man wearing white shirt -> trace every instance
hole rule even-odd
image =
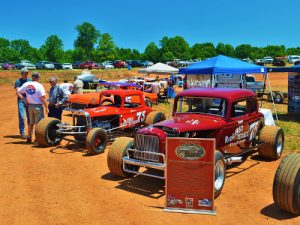
[[[19,97],[29,106],[29,111],[30,123],[28,127],[28,130],[27,143],[32,143],[32,136],[34,125],[36,125],[40,120],[44,118],[44,112],[43,105],[47,114],[48,113],[48,109],[47,104],[45,98],[45,90],[42,84],[39,83],[40,78],[40,74],[36,72],[35,72],[33,73],[32,74],[32,81],[27,82],[22,85],[18,90],[17,92]],[[25,94],[26,92],[26,97],[25,97],[21,94]]]
[[[67,96],[69,99],[69,95],[72,93],[73,89],[74,86],[72,85],[74,84],[68,83],[68,80],[63,80],[65,81],[58,86],[63,90],[63,91],[66,97]]]

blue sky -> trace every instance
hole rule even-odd
[[[73,43],[77,36],[75,26],[86,21],[92,24],[101,32],[107,32],[111,34],[117,47],[137,49],[143,52],[146,46],[153,41],[158,45],[160,39],[164,36],[173,37],[177,35],[182,36],[191,46],[196,43],[211,42],[216,44],[220,42],[236,46],[242,44],[249,44],[260,47],[271,45],[284,45],[288,47],[295,47],[300,46],[300,31],[299,27],[300,17],[300,1],[294,0],[284,1],[270,0],[213,0],[209,1],[193,0],[153,0],[149,1],[137,0],[113,0],[109,1],[95,0],[66,1],[60,0],[43,1],[31,0],[22,1],[11,0],[1,4],[0,25],[0,37],[6,38],[10,40],[19,39],[27,39],[33,47],[40,47],[49,35],[56,34],[62,39],[65,49],[73,49]]]

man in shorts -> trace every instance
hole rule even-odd
[[[32,143],[32,135],[34,126],[42,119],[44,118],[44,110],[45,108],[46,113],[48,113],[47,102],[46,104],[45,95],[45,90],[42,84],[39,83],[40,78],[40,74],[36,72],[32,72],[32,81],[27,82],[22,85],[18,90],[17,92],[18,96],[22,99],[29,108],[29,112],[30,122],[28,129],[27,143]],[[26,97],[25,97],[21,94],[25,94],[26,92]],[[43,108],[44,105],[44,109]]]
[[[29,116],[28,107],[23,100],[19,97],[18,97],[17,101],[18,107],[18,111],[19,129],[20,135],[22,139],[26,139],[25,130],[25,122],[24,124],[25,118],[25,114],[26,112],[27,122],[28,126],[29,124]],[[26,68],[22,68],[21,71],[21,78],[17,79],[15,83],[15,87],[16,91],[25,83],[32,80],[29,78],[28,77],[28,69]],[[24,97],[26,97],[26,94],[23,94]]]

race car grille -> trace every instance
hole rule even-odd
[[[70,108],[75,109],[83,109],[87,108],[87,105],[85,104],[75,103],[71,103],[70,106]]]
[[[133,156],[134,158],[143,160],[150,161],[159,162],[159,157],[160,156],[149,153],[144,152],[144,151],[158,153],[159,151],[159,141],[158,137],[150,135],[146,135],[138,134],[137,136],[136,134],[134,145],[135,143],[135,149],[139,151],[135,151]]]

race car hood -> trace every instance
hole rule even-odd
[[[72,103],[86,104],[90,104],[94,105],[99,104],[100,98],[100,93],[87,93],[85,94],[71,94],[69,97],[69,102]]]
[[[171,119],[160,122],[154,125],[154,127],[166,127],[174,130],[181,133],[184,132],[204,130],[214,130],[219,129],[223,127],[225,123],[225,121],[222,117],[206,115],[198,114],[197,115],[193,114],[194,115],[188,114],[178,114],[172,118]]]
[[[105,116],[120,115],[120,108],[115,107],[111,106],[99,106],[101,107],[91,108],[85,109],[86,112],[89,113],[90,117],[100,117]]]

